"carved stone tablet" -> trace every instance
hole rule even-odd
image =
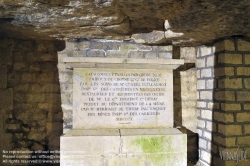
[[[96,129],[119,128],[168,128],[173,127],[173,77],[172,70],[139,69],[110,69],[78,68],[74,68],[73,81],[74,81],[73,96],[73,129]]]

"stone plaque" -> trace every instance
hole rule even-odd
[[[173,127],[173,77],[172,70],[132,69],[109,69],[79,68],[75,68],[73,76],[74,81],[73,106],[74,111],[73,118],[73,129],[79,129],[132,128],[168,128]]]

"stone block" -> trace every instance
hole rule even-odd
[[[32,64],[28,66],[27,64],[23,63],[15,63],[14,66],[15,70],[20,70],[24,69],[25,70],[26,69],[27,71],[27,67],[30,71],[41,71],[42,69],[42,64],[39,64],[35,63],[37,64]],[[43,69],[47,70],[49,69],[45,68]]]
[[[63,117],[63,113],[60,109],[59,112],[55,112],[49,111],[48,114],[48,119],[47,120],[49,121],[58,122],[62,121]],[[49,109],[51,109],[50,107]]]
[[[51,62],[44,62],[38,66],[41,66],[41,71],[46,72],[58,72],[57,63]]]
[[[51,52],[51,54],[43,53],[39,53],[39,55],[37,55],[34,53],[32,53],[29,57],[31,56],[33,58],[30,58],[30,61],[33,62],[45,62],[43,61],[52,62],[57,62],[57,57],[58,57],[56,53],[52,54]]]
[[[243,39],[238,39],[237,42],[238,51],[250,51],[250,42],[249,41],[241,40]]]
[[[244,104],[244,110],[250,110],[250,104]]]
[[[212,56],[208,56],[206,60],[206,67],[212,67],[216,65],[216,63],[214,55]]]
[[[197,88],[198,90],[202,90],[205,89],[205,84],[206,86],[205,81],[206,80],[197,80]]]
[[[241,111],[241,104],[235,104],[225,103],[221,103],[221,110],[226,111]]]
[[[240,125],[231,125],[227,124],[227,125],[222,124],[218,124],[218,132],[225,136],[231,136],[242,135],[242,126]]]
[[[245,65],[249,65],[250,63],[250,54],[245,54]]]
[[[0,47],[0,65],[12,65],[12,47],[8,46],[4,47]]]
[[[170,52],[161,52],[157,53],[159,54],[159,59],[172,59],[172,53]]]
[[[230,122],[228,123],[233,122],[234,122],[234,115],[232,113],[228,113],[214,112],[213,115],[214,118],[213,119],[220,122],[226,123]]]
[[[245,145],[249,146],[250,145],[250,141],[248,140],[250,140],[250,136],[246,136],[242,137],[238,137],[238,143],[237,141],[238,145]]]
[[[89,50],[82,50],[78,51],[73,51],[73,56],[76,57],[86,57],[87,55],[87,51]]]
[[[34,126],[36,127],[32,127],[31,126],[30,131],[37,131],[46,132],[47,129],[44,127]]]
[[[212,133],[207,131],[204,131],[203,134],[204,138],[207,140],[211,141],[212,139]]]
[[[100,49],[92,49],[87,51],[87,56],[92,57],[105,57],[105,51]]]
[[[116,50],[118,51],[114,50],[111,50],[109,51],[110,50],[106,51],[106,56],[109,58],[128,58],[128,51],[124,51]]]
[[[44,147],[42,145],[35,142],[32,146],[31,149],[35,151],[44,150]]]
[[[245,124],[244,127],[245,134],[250,134],[250,124]]]
[[[233,89],[241,89],[242,87],[242,78],[224,78],[222,79],[218,79],[218,87],[222,89],[226,88]]]
[[[207,107],[207,108],[212,109],[220,109],[220,104],[218,103],[212,102],[208,102]]]
[[[122,52],[137,51],[138,49],[138,44],[136,43],[128,43],[122,42],[120,45],[120,49]]]
[[[36,83],[38,81],[46,83],[55,83],[53,82],[58,81],[58,73],[57,72],[55,73],[56,72],[52,73],[44,73],[46,72],[42,73],[40,75],[40,72],[38,76],[37,74],[37,78]]]
[[[30,85],[29,83],[29,90],[33,92],[39,93],[43,92],[47,93],[54,92],[60,92],[60,88],[58,84],[48,83],[39,84],[41,83],[37,83]],[[24,85],[27,86],[27,84]]]
[[[16,130],[20,130],[21,128],[20,124],[6,124],[5,127],[6,130],[11,130],[12,132]]]
[[[232,147],[236,146],[236,137],[223,137],[219,135],[215,135],[214,133],[213,137],[213,141],[223,146],[228,147]]]
[[[212,89],[216,88],[216,87],[217,83],[216,85],[217,80],[215,79],[207,79],[206,82],[206,89]]]
[[[139,45],[138,47],[139,51],[152,51],[152,46]]]
[[[237,101],[250,101],[250,92],[248,91],[238,91],[237,94]]]
[[[109,50],[119,50],[120,48],[121,42],[111,42],[109,43],[110,47]]]
[[[237,122],[249,122],[250,117],[250,113],[237,113],[236,116]]]
[[[156,51],[164,51],[164,52],[168,51],[172,52],[173,46],[169,45],[170,46],[152,46],[153,50]]]
[[[201,151],[201,156],[200,154],[201,159],[208,163],[210,163],[212,158],[212,154],[206,151],[202,150]]]
[[[209,131],[215,131],[217,130],[213,130],[213,125],[215,125],[215,124],[209,121],[206,121],[206,125],[205,128]]]
[[[245,88],[250,89],[250,78],[244,78],[244,84]]]
[[[146,52],[145,54],[145,58],[148,59],[156,59],[157,57],[157,53],[155,52]]]
[[[98,42],[92,41],[90,44],[89,48],[92,49],[99,49],[106,50],[110,49],[109,44],[109,42]]]
[[[118,129],[110,130],[107,129],[103,130],[71,130],[61,137],[61,165],[65,164],[71,166],[70,161],[74,161],[73,163],[81,162],[89,166],[96,166],[105,163],[105,165],[114,166],[125,166],[129,165],[133,166],[149,164],[162,165],[169,163],[173,166],[186,165],[187,161],[186,162],[187,140],[186,135],[181,133],[175,129],[158,129],[154,130],[150,129],[122,129],[119,134]]]
[[[201,78],[213,77],[212,76],[212,69],[208,68],[209,69],[201,69]]]
[[[75,42],[75,46],[74,50],[78,51],[83,50],[85,50],[89,48],[90,44],[90,42],[88,41],[81,41],[79,42]]]
[[[203,149],[207,149],[207,141],[201,137],[199,139],[199,147]]]
[[[200,91],[200,99],[208,100],[212,100],[213,98],[213,92],[211,91]]]
[[[195,47],[180,47],[180,59],[184,59],[185,61],[185,63],[194,63],[196,62],[196,58]]]
[[[197,78],[201,78],[201,70],[197,70],[196,76]]]
[[[210,55],[212,54],[212,47],[203,46],[199,46],[201,47],[198,47],[198,52],[197,56],[200,57]]]
[[[205,67],[206,61],[206,59],[204,58],[197,58],[196,63],[196,67],[199,68]]]
[[[36,51],[43,52],[55,52],[57,51],[53,42],[43,41],[41,41],[37,42],[39,41],[35,42],[35,44],[34,48]]]
[[[140,59],[144,58],[143,52],[135,51],[130,51],[129,54],[130,54],[130,58],[136,58]]]
[[[210,110],[202,110],[201,112],[201,116],[203,119],[212,120],[212,111]]]
[[[235,47],[234,42],[233,40],[225,40],[217,42],[214,46],[215,46],[215,52],[224,51],[235,51]]]
[[[7,87],[7,66],[3,65],[0,65],[0,89],[3,89]]]
[[[238,166],[249,166],[249,156],[248,159],[246,159],[239,161]],[[249,151],[247,151],[248,153],[246,154],[249,154]],[[236,164],[235,162],[234,164]],[[234,166],[234,165],[233,164],[233,166]]]
[[[202,108],[206,108],[206,102],[201,101],[197,101],[197,107]]]
[[[235,67],[221,67],[219,68],[215,68],[214,71],[214,75],[217,76],[234,76],[235,75],[234,68]]]
[[[205,128],[205,121],[203,120],[198,120],[197,127],[201,128]]]
[[[242,64],[242,54],[232,54],[226,53],[228,54],[224,53],[226,54],[219,54],[218,57],[218,63],[221,64]]]
[[[44,102],[46,98],[46,94],[42,93],[39,93],[35,94],[27,94],[27,102],[33,103]]]
[[[15,112],[15,115],[16,119],[20,120],[24,122],[31,120],[35,120],[38,121],[44,119],[46,119],[47,115],[46,117],[47,112],[43,110],[38,110],[34,111],[33,109],[28,109],[26,110],[19,110]]]
[[[235,92],[233,91],[215,91],[214,93],[214,97],[216,100],[223,101],[235,101]]]
[[[60,72],[59,77],[60,84],[61,83],[73,83],[72,74],[73,76],[73,71],[69,71],[67,72]]]
[[[200,139],[203,135],[203,130],[201,129],[197,129],[198,134],[200,137]]]
[[[0,90],[0,109],[12,109],[13,107],[13,91],[10,87],[9,89]]]
[[[250,67],[237,67],[237,73],[238,77],[239,75],[248,76],[250,75]]]
[[[27,137],[29,140],[40,141],[46,140],[45,139],[45,132],[34,131],[30,131]]]
[[[36,107],[40,109],[48,109],[48,108],[52,110],[57,110],[61,108],[61,104],[59,103],[39,103],[35,105],[37,106]]]
[[[37,82],[38,80],[37,81],[38,77],[38,74],[34,73],[23,73],[21,76],[21,81],[24,83]]]

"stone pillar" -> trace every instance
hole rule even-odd
[[[249,164],[249,155],[247,155],[250,145],[250,134],[249,130],[250,122],[250,115],[249,111],[250,99],[250,89],[249,85],[250,67],[249,63],[250,61],[250,43],[247,41],[240,38],[230,38],[218,42],[214,44],[214,47],[199,47],[197,50],[197,70],[198,68],[197,76],[198,80],[197,84],[198,92],[198,96],[197,109],[199,122],[198,123],[198,130],[200,138],[199,142],[200,150],[200,160],[207,165],[233,166],[237,164],[241,166]]]
[[[226,40],[216,43],[215,47],[217,63],[215,64],[215,68],[214,75],[217,81],[217,85],[214,90],[214,100],[218,103],[218,107],[214,108],[213,119],[215,123],[217,130],[213,135],[213,141],[217,148],[214,153],[213,164],[217,165],[234,166],[237,162],[230,159],[229,155],[224,155],[223,152],[227,151],[231,152],[242,151],[238,157],[242,159],[244,152],[250,148],[250,132],[246,129],[249,129],[250,119],[249,107],[250,103],[250,56],[250,42],[239,38],[234,39]],[[239,165],[246,165],[250,161],[243,160],[238,162],[238,164]]]
[[[197,59],[196,63],[197,73],[197,121],[198,119],[197,125],[197,129],[199,136],[199,149],[200,161],[209,165],[211,162],[211,152],[212,132],[214,131],[213,126],[212,116],[213,106],[216,105],[213,101],[213,96],[214,80],[213,76],[214,60],[213,47],[208,47],[202,46],[197,48]]]

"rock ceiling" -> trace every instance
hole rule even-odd
[[[12,37],[26,39],[39,39],[43,40],[84,38],[89,39],[108,39],[129,40],[134,39],[137,43],[154,44],[172,44],[176,45],[195,46],[211,42],[216,39],[234,35],[250,36],[250,0],[0,0],[0,36],[5,37]]]

